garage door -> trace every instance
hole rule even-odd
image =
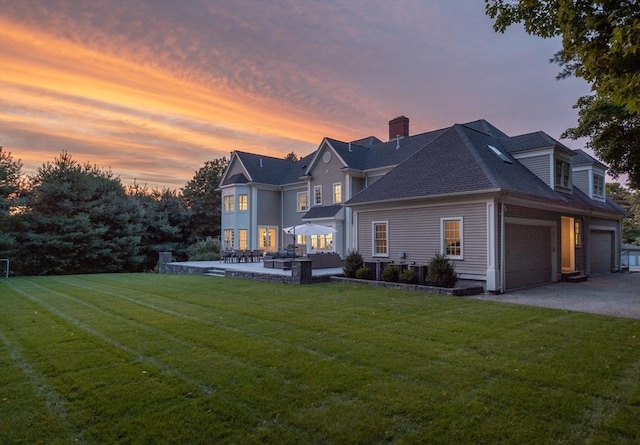
[[[605,231],[590,231],[590,250],[591,272],[592,275],[596,275],[606,273],[611,273],[613,261],[613,249],[612,236],[613,232]]]
[[[506,289],[513,289],[547,283],[551,281],[552,273],[551,232],[551,226],[534,226],[514,224],[506,224],[505,229],[506,268],[505,269]]]

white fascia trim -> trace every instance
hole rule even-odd
[[[401,208],[405,209],[429,206],[436,206],[451,205],[452,202],[433,203],[425,202],[423,200],[431,200],[447,198],[470,197],[477,195],[491,195],[499,192],[503,189],[497,188],[493,189],[470,191],[446,194],[412,197],[397,199],[389,199],[385,200],[371,201],[364,203],[359,203],[345,204],[346,207],[377,206],[380,204],[391,203],[398,203],[422,200],[424,202],[420,204],[415,204],[408,206],[386,207],[383,210],[392,210],[395,208]],[[452,204],[478,203],[477,197],[476,200],[462,201],[457,201]],[[377,211],[382,210],[378,207],[373,209],[363,210],[361,211]]]
[[[551,155],[551,157],[554,153],[554,147],[547,147],[549,148],[537,149],[529,150],[521,152],[510,153],[516,160],[534,157],[537,157]]]

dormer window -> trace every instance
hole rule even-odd
[[[594,173],[593,176],[593,196],[603,198],[604,196],[604,176],[596,173]]]
[[[569,182],[570,176],[570,166],[568,162],[556,158],[555,171],[555,185],[561,187],[570,188]]]

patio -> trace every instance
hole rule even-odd
[[[279,269],[265,268],[262,262],[234,263],[226,263],[218,261],[195,261],[193,262],[171,262],[166,265],[175,273],[179,273],[176,269],[185,269],[184,273],[199,274],[204,274],[216,276],[223,276],[226,271],[250,273],[258,275],[269,275],[286,276],[290,277],[292,274],[292,270],[283,270]],[[320,277],[338,275],[343,273],[342,267],[338,268],[332,268],[316,269],[312,270],[312,277]]]

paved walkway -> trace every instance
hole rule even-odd
[[[482,295],[470,297],[480,299],[519,304],[545,307],[631,318],[640,318],[640,273],[614,273],[591,277],[587,282],[575,283],[560,282],[538,287],[510,292],[500,295]]]

